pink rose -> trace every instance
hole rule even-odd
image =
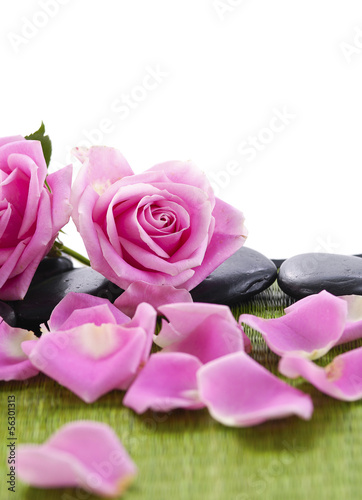
[[[41,260],[48,252],[52,246],[58,232],[69,220],[71,209],[69,202],[72,168],[68,166],[48,176],[46,180],[51,191],[43,184],[48,173],[40,141],[29,141],[20,136],[0,138],[0,291],[0,300],[16,300],[24,298],[37,267]]]
[[[71,202],[74,208],[72,216],[85,244],[93,268],[124,289],[136,280],[158,285],[170,285],[191,290],[243,245],[247,234],[242,213],[214,196],[213,190],[204,173],[191,162],[172,161],[157,165],[140,174],[134,174],[124,157],[116,149],[104,147],[93,147],[89,150],[76,148],[75,154],[84,163],[73,186]]]

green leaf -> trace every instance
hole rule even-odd
[[[44,156],[47,166],[49,166],[52,151],[52,147],[50,139],[48,135],[45,135],[45,127],[43,121],[39,129],[35,132],[29,135],[25,136],[25,139],[30,140],[37,140],[41,142],[42,147]]]

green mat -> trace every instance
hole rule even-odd
[[[1,383],[1,425],[2,446],[0,499],[33,500],[81,500],[98,498],[78,489],[44,490],[29,487],[17,480],[16,493],[8,492],[6,482],[7,396],[16,396],[16,434],[18,444],[28,442],[41,443],[62,425],[73,420],[88,419],[105,422],[114,428],[139,468],[139,476],[122,497],[131,500],[141,499],[174,500],[182,499],[241,500],[356,499],[361,497],[362,402],[346,403],[329,398],[301,380],[291,382],[312,396],[315,409],[311,421],[307,422],[294,417],[269,422],[255,427],[242,429],[227,428],[213,420],[206,410],[192,411],[179,410],[166,414],[149,412],[140,416],[121,406],[123,393],[114,391],[91,405],[86,404],[70,392],[44,376],[40,375],[28,381]],[[233,311],[237,318],[242,311],[266,317],[278,317],[291,300],[274,285],[248,303],[235,307]],[[249,329],[247,333],[252,337],[253,357],[276,374],[278,357],[269,350],[259,334]],[[321,359],[321,364],[327,364],[337,354],[362,344],[358,342],[338,347]]]

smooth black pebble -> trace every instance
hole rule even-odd
[[[72,292],[85,293],[101,297],[106,298],[113,302],[122,291],[119,287],[110,282],[100,274],[92,269],[88,268],[79,268],[64,272],[30,287],[23,301],[13,301],[9,304],[14,308],[17,318],[17,326],[31,330],[38,334],[40,334],[39,325],[48,321],[53,309],[68,293]]]
[[[8,324],[13,327],[17,326],[16,325],[16,316],[14,311],[12,307],[6,303],[0,301],[0,317]]]
[[[48,279],[54,276],[73,269],[73,263],[69,258],[63,257],[47,257],[43,258],[38,267],[35,273],[30,286],[32,286]]]
[[[336,254],[322,253],[306,253],[289,258],[281,265],[278,276],[278,283],[280,287],[285,293],[294,298],[299,299],[319,292],[325,290],[337,296],[354,294],[358,295],[362,295],[362,259],[358,256],[352,256]]]
[[[277,274],[277,269],[274,263],[259,252],[246,247],[242,247],[228,259],[225,261],[201,283],[190,292],[195,302],[207,302],[228,305],[232,305],[249,299],[267,288],[276,280]]]

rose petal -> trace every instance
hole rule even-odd
[[[149,304],[144,302],[138,305],[134,315],[132,319],[125,325],[128,328],[142,328],[145,332],[146,336],[146,340],[144,344],[143,352],[141,355],[141,366],[146,363],[146,362],[149,357],[153,341],[153,337],[156,325],[157,317],[157,313],[155,309]]]
[[[204,406],[199,400],[197,391],[196,374],[199,368],[202,366],[200,361],[196,357],[182,353],[161,353],[152,354],[147,363],[128,390],[123,400],[124,405],[131,408],[138,413],[142,413],[149,409],[166,412],[176,408],[198,409]]]
[[[183,304],[172,304],[160,307],[160,312],[169,319],[169,323],[163,320],[161,332],[155,337],[155,343],[163,348],[163,352],[184,352],[197,357],[202,363],[206,363],[217,358],[240,350],[244,351],[244,334],[242,328],[238,324],[227,306],[211,304],[197,303]],[[248,349],[251,343],[248,338]]]
[[[146,302],[150,304],[157,310],[162,305],[179,302],[192,302],[192,298],[189,292],[183,289],[176,289],[175,287],[168,285],[157,285],[149,284],[143,281],[138,281],[130,284],[122,295],[118,297],[114,303],[115,306],[128,316],[132,317],[133,316],[138,305],[143,302]]]
[[[133,172],[123,155],[117,150],[113,148],[102,146],[94,146],[89,149],[85,148],[76,148],[72,151],[75,156],[83,162],[83,166],[79,172],[72,189],[71,203],[73,207],[73,218],[76,225],[79,229],[78,209],[79,201],[84,191],[88,185],[99,195],[103,193],[106,189],[118,180],[124,177],[133,175]]]
[[[347,302],[348,309],[347,318],[344,330],[342,335],[336,345],[351,342],[362,337],[362,296],[356,295],[351,295],[349,296],[341,296],[340,298]]]
[[[277,354],[282,356],[286,354],[291,353],[311,359],[316,359],[322,356],[332,348],[341,338],[344,328],[347,315],[347,302],[325,291],[318,294],[312,295],[297,302],[285,310],[286,314],[280,318],[264,319],[248,314],[241,314],[239,321],[248,325],[261,333],[270,349]]]
[[[17,446],[17,458],[16,467],[17,475],[22,481],[41,488],[72,487],[79,487],[102,496],[111,497],[120,495],[133,480],[137,473],[137,468],[127,453],[115,432],[107,425],[99,422],[85,421],[75,421],[62,427],[42,445],[25,444]]]
[[[63,298],[53,310],[48,323],[49,327],[51,331],[64,330],[85,323],[93,322],[98,325],[105,323],[116,323],[120,325],[129,322],[130,318],[117,309],[110,301],[104,298],[98,297],[83,293],[78,293],[70,292]],[[84,321],[85,315],[92,314],[92,308],[97,308],[97,320],[94,316],[94,321]],[[68,327],[68,321],[71,316],[71,322]]]
[[[279,371],[284,375],[291,378],[296,378],[300,375],[307,380],[319,390],[324,393],[334,398],[346,401],[355,401],[362,398],[362,347],[350,351],[342,354],[334,358],[332,362],[324,368],[317,365],[310,360],[289,355],[282,358],[279,364]]]
[[[237,352],[213,361],[205,365],[198,371],[197,376],[200,399],[205,403],[213,417],[225,425],[246,427],[259,424],[270,419],[282,418],[292,415],[296,415],[306,420],[310,419],[313,411],[313,405],[310,397],[282,381],[260,365],[244,352]]]
[[[113,389],[126,389],[132,381],[138,370],[143,359],[147,340],[146,333],[143,328],[129,328],[123,325],[105,324],[98,326],[91,324],[84,324],[69,330],[53,332],[43,335],[35,345],[29,342],[22,342],[22,348],[34,366],[50,377],[73,392],[86,402],[91,403]]]
[[[31,363],[28,359],[27,355],[22,350],[21,345],[23,341],[29,341],[33,342],[38,340],[32,331],[28,331],[20,328],[14,328],[10,326],[0,317],[0,380],[24,380],[38,374],[39,372]]]
[[[69,165],[51,174],[47,178],[47,182],[51,190],[52,206],[52,221],[53,235],[56,235],[60,229],[68,223],[72,211],[72,207],[70,204],[70,198],[72,174],[72,165]]]

